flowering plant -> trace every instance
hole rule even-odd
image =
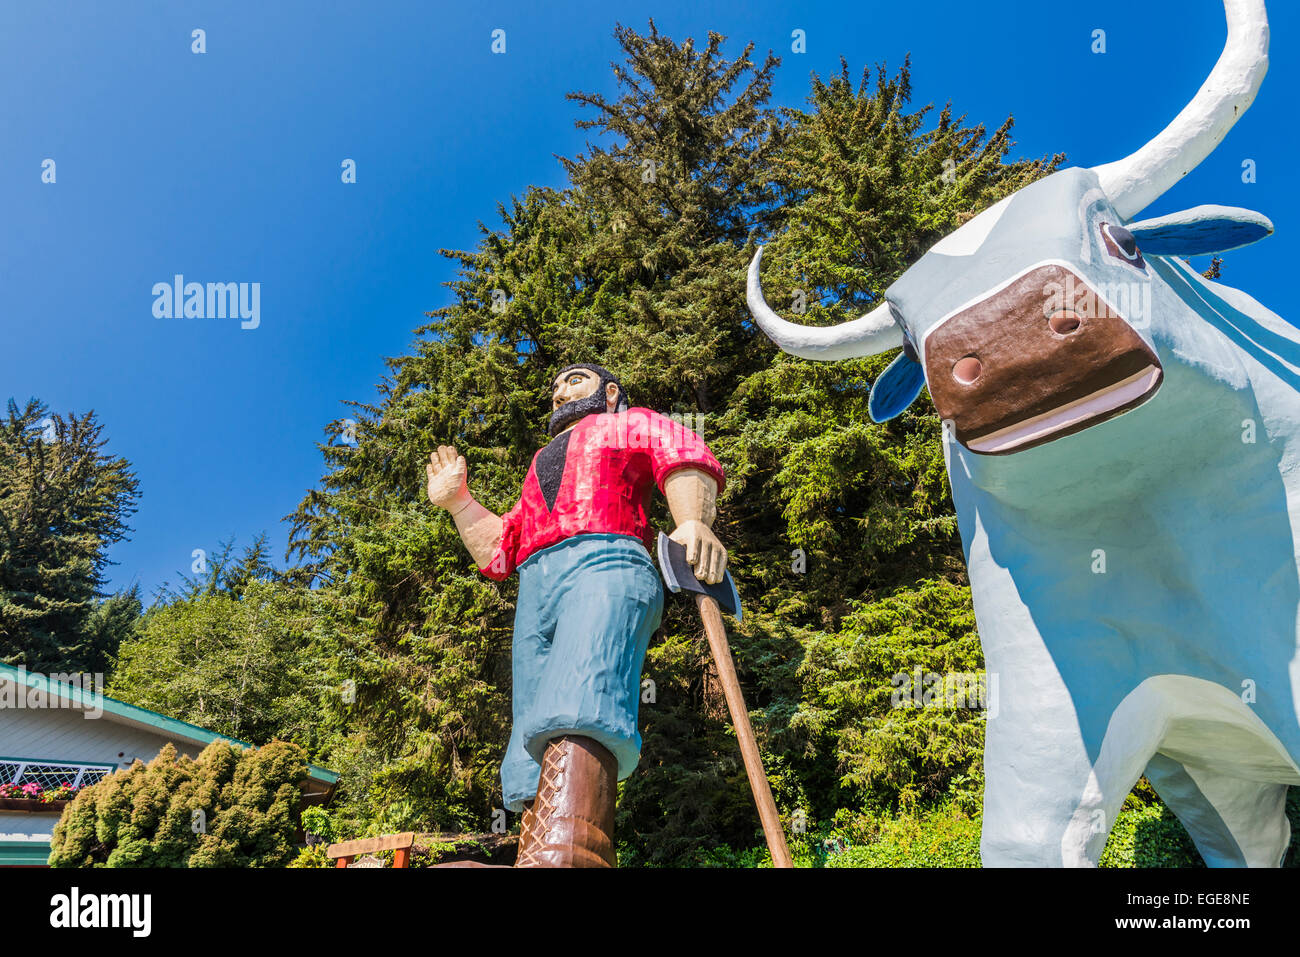
[[[70,782],[63,782],[57,787],[45,788],[34,782],[24,784],[10,783],[0,784],[0,798],[29,800],[44,803],[67,800],[76,795],[77,789],[72,786]]]
[[[39,800],[44,803],[67,800],[76,795],[76,789],[68,782],[62,782],[59,786],[46,789],[40,793]]]

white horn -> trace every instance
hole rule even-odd
[[[1224,52],[1194,98],[1163,131],[1139,150],[1117,161],[1095,167],[1103,189],[1119,214],[1126,219],[1134,217],[1203,161],[1215,148],[1252,103],[1267,71],[1269,34],[1264,0],[1224,0],[1228,31]]]
[[[804,326],[785,321],[770,308],[764,299],[759,275],[762,250],[760,245],[749,267],[747,287],[747,302],[756,322],[766,335],[785,352],[807,359],[829,361],[874,355],[903,345],[903,334],[885,302],[858,319],[828,327]]]

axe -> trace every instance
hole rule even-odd
[[[740,622],[741,614],[739,596],[729,572],[717,585],[700,583],[686,559],[686,548],[661,532],[658,537],[659,565],[666,585],[672,593],[689,592],[694,594],[714,661],[718,672],[770,853],[776,868],[792,868],[792,863],[778,814],[762,764],[735,669],[720,611],[725,610]]]

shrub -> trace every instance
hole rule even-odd
[[[300,746],[278,741],[257,749],[242,749],[224,741],[214,741],[195,759],[177,755],[170,742],[148,765],[138,762],[81,791],[65,810],[54,830],[50,867],[283,867],[295,856],[301,794],[298,783],[307,775],[307,760]]]
[[[326,857],[328,844],[321,843],[302,848],[297,855],[286,867],[296,869],[331,868],[336,867],[336,862]]]
[[[795,867],[851,868],[856,867],[980,867],[981,816],[967,812],[964,796],[958,795],[933,808],[894,814],[881,811],[839,812],[834,821],[805,835],[788,835]],[[1205,868],[1205,864],[1185,828],[1171,810],[1161,802],[1147,780],[1142,777],[1121,809],[1098,864],[1105,868]],[[753,847],[738,851],[726,846],[696,851],[689,863],[694,866],[747,868],[772,866],[766,847]],[[1292,825],[1292,840],[1282,866],[1300,867],[1300,788],[1294,788],[1288,797],[1288,812]]]
[[[830,824],[802,835],[787,835],[794,866],[800,868],[908,867],[921,868],[979,867],[980,819],[965,812],[957,801],[918,811],[894,814],[878,811],[851,812],[842,810]],[[723,846],[696,851],[689,862],[690,866],[747,868],[773,866],[766,846],[739,850]]]
[[[1130,803],[1120,811],[1099,862],[1099,866],[1108,868],[1145,867],[1204,868],[1204,863],[1179,819],[1163,803],[1136,807]]]

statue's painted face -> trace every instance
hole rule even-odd
[[[618,405],[619,387],[614,381],[607,382],[601,395],[601,376],[593,370],[582,368],[574,368],[561,373],[553,383],[552,410],[550,421],[550,433],[553,437],[565,431],[588,415],[615,411]]]
[[[573,369],[559,375],[554,382],[552,400],[553,412],[569,402],[588,397],[598,389],[600,382],[599,377],[595,372],[585,369]]]

